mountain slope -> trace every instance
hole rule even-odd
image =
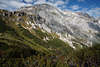
[[[24,65],[22,64],[25,63],[28,61],[34,62],[30,65],[36,66],[41,65],[45,65],[43,64],[42,63],[42,62],[46,63],[48,63],[46,62],[50,60],[50,64],[49,62],[50,65],[52,61],[53,62],[53,59],[57,60],[56,56],[60,57],[64,55],[64,56],[70,52],[68,51],[73,51],[73,49],[66,43],[60,40],[56,34],[54,33],[51,34],[47,32],[45,32],[40,28],[38,26],[34,26],[30,24],[34,24],[34,21],[29,17],[32,15],[28,15],[24,13],[20,12],[11,12],[3,10],[0,10],[0,63],[1,67],[5,67],[1,64],[4,64],[5,66],[9,65],[7,64],[8,62],[10,66],[13,60],[14,61],[16,62],[14,64],[18,63],[18,65],[20,65],[20,61],[22,65],[25,67],[25,64]],[[26,59],[28,58],[34,58],[34,60],[31,59],[32,60]],[[42,60],[44,59],[48,60],[46,61]],[[32,26],[34,27],[32,29],[31,25]],[[35,60],[39,60],[37,61],[33,61]],[[55,63],[57,62],[59,61],[55,61]],[[17,62],[18,57],[19,59]],[[37,62],[38,64],[38,65],[36,64]],[[60,53],[61,55],[58,54]],[[23,61],[24,59],[24,62],[22,62]],[[27,63],[26,66],[28,65]],[[40,62],[41,64],[39,64]],[[53,65],[55,64],[51,64]],[[40,58],[41,57],[43,58]],[[22,67],[22,66],[20,66],[21,67]]]
[[[83,66],[86,67],[92,67],[90,66],[98,67],[100,64],[98,63],[100,58],[99,59],[100,54],[99,33],[99,26],[98,22],[93,22],[95,19],[86,15],[82,14],[72,13],[74,12],[67,12],[69,11],[64,12],[50,5],[46,4],[40,4],[42,5],[37,5],[29,7],[24,7],[18,10],[19,11],[14,11],[12,12],[4,10],[0,10],[0,67],[8,67],[6,66],[13,67],[28,67],[26,66],[33,67],[76,67],[76,66],[79,67]],[[91,30],[89,33],[86,31]],[[87,46],[91,46],[91,47],[87,47]],[[93,42],[93,46],[90,45],[92,45]],[[92,61],[90,60],[93,59]],[[90,23],[90,27],[89,25]]]
[[[41,5],[36,5],[32,7],[33,6],[28,7],[24,7],[19,9],[18,11],[24,12],[30,15],[36,15],[35,22],[40,28],[42,28],[48,32],[53,33],[51,32],[55,33],[60,36],[60,39],[64,41],[69,43],[71,47],[72,46],[74,48],[76,47],[74,46],[75,44],[78,45],[78,44],[81,45],[83,44],[87,46],[90,46],[96,43],[99,43],[100,38],[98,35],[100,34],[100,24],[97,22],[94,23],[95,19],[89,16],[88,14],[76,13],[70,11],[66,11],[64,12],[50,5],[46,4],[39,4]]]

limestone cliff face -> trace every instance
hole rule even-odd
[[[61,39],[66,42],[67,42],[72,46],[74,47],[75,44],[82,44],[80,45],[84,44],[88,46],[90,46],[95,43],[100,43],[99,41],[100,39],[100,24],[98,22],[94,22],[95,19],[87,14],[83,13],[76,13],[69,11],[62,11],[59,9],[57,9],[57,8],[47,4],[39,4],[41,5],[37,5],[28,7],[24,7],[18,10],[19,11],[21,11],[31,15],[36,15],[36,18],[35,23],[37,23],[37,25],[41,28],[42,28],[48,32],[54,32],[60,36],[60,40]]]
[[[7,13],[2,15],[6,15],[9,16],[13,14],[19,17],[16,18],[18,19],[14,19],[12,20],[19,22],[21,21],[26,25],[24,26],[23,27],[31,32],[31,30],[36,28],[39,27],[42,31],[50,33],[54,33],[58,35],[60,37],[58,38],[64,41],[64,42],[68,42],[71,47],[75,48],[76,45],[80,45],[78,46],[82,47],[82,45],[90,46],[96,43],[100,43],[100,24],[99,20],[97,21],[92,17],[85,13],[78,12],[76,13],[69,11],[62,11],[59,9],[53,6],[46,4],[40,4],[36,5],[27,7],[23,7],[19,9],[18,10],[7,14]],[[21,17],[22,16],[24,15],[27,17],[24,21]],[[15,23],[18,24],[20,23]]]

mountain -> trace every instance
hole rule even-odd
[[[100,35],[99,37],[100,31],[100,24],[97,22],[94,23],[95,19],[89,16],[88,14],[84,13],[76,13],[69,11],[64,11],[64,12],[58,9],[57,8],[47,4],[41,4],[43,5],[39,4],[41,5],[36,5],[32,7],[31,6],[29,7],[24,7],[18,10],[19,11],[24,12],[30,15],[34,15],[38,18],[36,19],[37,20],[33,19],[37,25],[41,28],[42,28],[47,31],[47,32],[52,33],[52,32],[58,34],[56,35],[60,36],[59,38],[64,41],[69,43],[71,47],[72,46],[74,49],[75,47],[75,45],[83,45],[81,44],[88,46],[90,46],[96,43],[100,43],[99,41],[100,39]]]
[[[48,4],[40,4],[36,5],[27,7],[23,7],[15,11],[10,12],[10,11],[0,9],[0,67],[8,67],[6,66],[13,67],[28,67],[26,66],[33,67],[73,67],[71,66],[77,67],[75,66],[80,67],[82,66],[87,67],[92,67],[90,66],[98,67],[100,64],[98,63],[100,58],[99,59],[100,53],[100,41],[99,43],[100,37],[100,23],[97,21],[92,17],[85,13],[76,13],[69,11],[63,11],[55,7]]]

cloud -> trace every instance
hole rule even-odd
[[[87,8],[83,8],[78,5],[73,5],[68,7],[66,6],[70,3],[68,2],[72,0],[47,0],[49,1],[45,0],[0,0],[0,9],[14,10],[15,10],[21,7],[26,6],[31,6],[35,4],[40,4],[47,3],[55,6],[63,10],[69,10],[69,9],[66,8],[72,8],[70,10],[73,11],[78,11],[90,14],[92,16],[96,16],[94,17],[99,16],[100,16],[100,7],[92,8],[91,9]],[[87,0],[85,0],[76,0],[79,2],[83,2]],[[80,9],[81,9],[81,10],[80,11]]]
[[[78,2],[84,2],[86,0],[78,0]]]
[[[31,3],[35,0],[23,0],[28,3]]]
[[[87,8],[81,8],[81,10],[77,10],[74,12],[78,12],[87,13],[89,9]]]
[[[65,9],[67,4],[68,4],[69,0],[64,0],[66,1],[60,0],[47,0],[49,1],[45,0],[38,0],[33,4],[41,4],[45,3],[50,4],[61,9]]]
[[[15,10],[23,6],[29,6],[33,4],[27,4],[23,2],[22,2],[19,0],[1,0],[0,3],[0,9]]]
[[[100,8],[98,7],[94,8],[89,8],[91,9],[87,8],[83,8],[82,10],[75,11],[78,12],[88,13],[90,16],[96,17],[94,18],[99,17],[100,17]]]
[[[55,6],[63,10],[65,10],[69,2],[69,0],[64,0],[66,1],[62,0],[56,0],[56,2],[54,4]]]
[[[41,4],[46,3],[54,6],[59,8],[63,10],[66,9],[67,5],[68,4],[70,0],[1,0],[0,3],[0,9],[14,10],[15,10],[21,7],[26,6],[31,6],[37,4]]]
[[[14,10],[15,10],[21,7],[26,6],[30,6],[36,4],[40,4],[47,3],[60,8],[62,9],[66,8],[67,3],[68,5],[69,0],[47,0],[49,1],[45,0],[0,0],[0,9]]]
[[[56,1],[54,0],[48,0],[48,2],[53,3]]]
[[[56,1],[56,3],[54,4],[59,5],[64,5],[66,3],[63,1]]]
[[[81,7],[78,6],[78,5],[74,5],[69,7],[73,10],[77,10],[81,8]]]
[[[46,3],[49,4],[54,5],[52,1],[52,3],[48,1],[44,0],[35,0],[37,1],[33,3],[36,4],[42,4]]]
[[[100,8],[98,7],[94,8],[93,8],[87,11],[87,13],[91,15],[92,16],[96,17],[100,17]]]
[[[46,0],[38,0],[33,4],[41,4],[46,3]]]
[[[20,8],[21,6],[25,6],[27,4],[23,3],[22,3],[18,1],[10,1],[9,4],[6,4],[11,7]]]

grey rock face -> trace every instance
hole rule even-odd
[[[36,16],[35,23],[37,23],[37,25],[41,28],[42,28],[48,32],[50,32],[48,33],[54,32],[60,36],[60,40],[61,39],[66,42],[67,42],[73,47],[74,47],[73,44],[83,44],[89,46],[90,46],[95,43],[99,43],[100,45],[100,24],[98,23],[93,22],[93,18],[92,18],[89,16],[85,14],[85,16],[81,16],[77,13],[76,13],[69,11],[62,11],[59,9],[57,9],[57,8],[47,4],[39,4],[41,5],[36,5],[28,7],[24,7],[18,10],[19,11],[21,11],[31,15],[35,15]],[[86,17],[87,16],[89,17]]]

